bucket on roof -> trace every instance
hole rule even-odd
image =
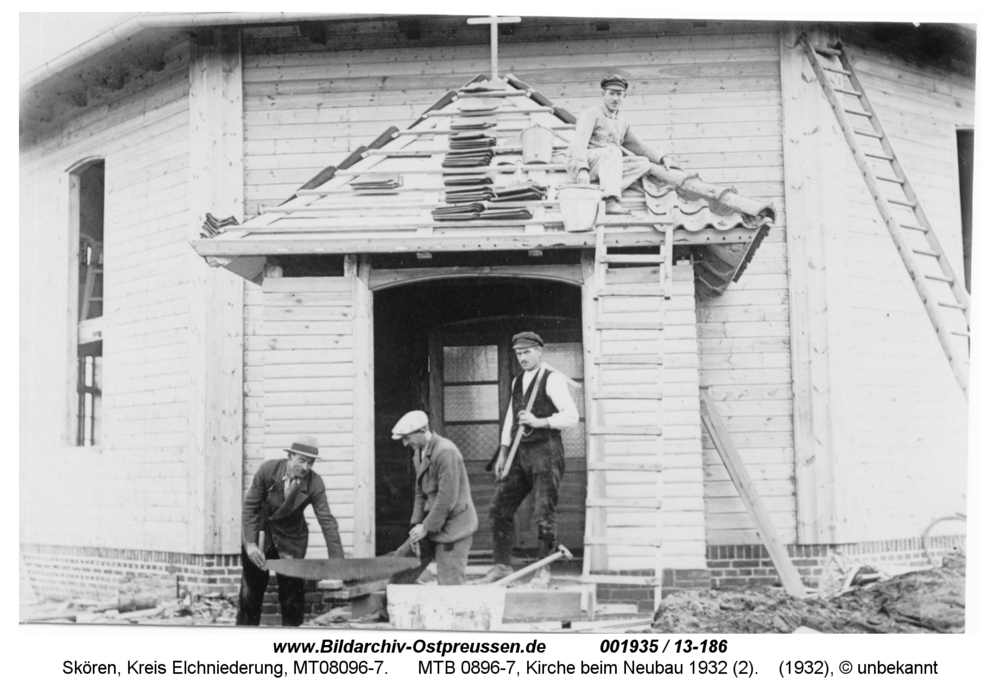
[[[596,221],[601,201],[601,189],[598,185],[582,184],[569,184],[558,187],[558,199],[565,230],[569,232],[582,232],[592,230]]]
[[[523,163],[527,165],[534,164],[548,164],[552,162],[553,144],[553,132],[548,128],[535,124],[523,130],[520,135]]]

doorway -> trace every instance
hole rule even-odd
[[[496,278],[437,280],[388,288],[374,292],[374,338],[376,554],[388,553],[404,541],[409,530],[413,501],[414,468],[409,451],[391,439],[391,429],[401,415],[414,408],[427,411],[433,430],[452,440],[463,453],[480,524],[474,540],[473,553],[485,557],[491,553],[489,506],[495,484],[485,467],[499,443],[500,428],[509,398],[512,378],[520,370],[508,346],[512,335],[523,330],[536,330],[546,342],[545,362],[581,383],[583,378],[583,353],[580,317],[581,298],[579,286],[549,280]],[[583,387],[573,389],[582,420],[578,427],[562,433],[568,466],[560,490],[560,501],[557,515],[559,540],[576,552],[582,553],[586,477]],[[527,502],[517,516],[518,536],[514,549],[533,555],[536,543]]]

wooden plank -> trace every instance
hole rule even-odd
[[[353,309],[356,316],[354,320],[354,361],[355,369],[353,410],[354,432],[353,480],[354,498],[354,557],[375,557],[375,442],[374,392],[373,297],[369,285],[371,274],[370,260],[366,257],[358,257],[344,263],[353,275]]]
[[[506,593],[503,616],[503,622],[515,622],[529,620],[561,620],[586,619],[586,614],[581,609],[581,590],[563,590],[555,589],[534,591],[519,589],[509,589]]]
[[[660,582],[660,577],[654,576],[626,575],[604,574],[592,574],[581,576],[580,580],[586,583],[597,584],[629,585],[648,586],[657,586]]]
[[[625,472],[632,471],[660,471],[665,468],[662,464],[650,463],[623,462],[617,461],[608,462],[596,461],[588,461],[587,466],[587,471],[621,471]]]
[[[662,429],[657,426],[617,426],[613,427],[607,426],[594,426],[588,430],[589,435],[595,436],[602,435],[653,435],[657,436],[661,435]]]
[[[702,419],[706,430],[711,437],[725,464],[745,506],[749,512],[774,563],[780,578],[787,591],[794,596],[800,598],[805,597],[805,591],[797,572],[766,511],[746,470],[706,387],[701,387]]]
[[[583,281],[580,267],[576,265],[533,265],[531,266],[493,266],[471,267],[443,267],[437,268],[378,270],[372,271],[372,289],[377,290],[389,286],[432,279],[471,277],[498,277],[515,275],[522,277],[554,278],[563,281],[579,284]]]
[[[242,496],[237,479],[242,469],[243,398],[242,393],[243,281],[231,273],[201,266],[202,275],[192,275],[189,282],[192,293],[190,310],[189,377],[191,384],[189,423],[191,468],[188,511],[188,546],[191,552],[235,552],[242,541],[239,512]],[[158,202],[175,199],[178,188],[187,201],[181,203],[189,209],[189,228],[197,227],[206,211],[222,217],[232,214],[242,219],[243,185],[241,50],[238,30],[217,30],[212,45],[194,48],[190,67],[189,162],[174,158],[168,164],[129,173],[130,199],[114,205],[115,213],[124,216],[133,210],[155,216]],[[162,178],[148,176],[158,168]]]
[[[596,292],[599,281],[598,268],[595,264],[595,257],[586,252],[581,252],[580,266],[583,279],[581,316],[583,333],[585,389],[595,391],[601,388],[601,372],[594,362],[595,358],[600,352],[600,334],[596,327],[598,315]],[[607,550],[584,545],[583,573],[607,568]],[[585,510],[584,536],[602,535],[606,533],[606,518],[603,511]],[[588,461],[599,461],[605,459],[605,441],[602,436],[587,433],[586,452]],[[586,416],[590,429],[603,424],[602,406],[592,394],[586,397]],[[604,495],[606,479],[602,471],[587,477],[586,498],[594,498]],[[603,255],[603,248],[594,253]]]
[[[652,330],[657,331],[663,329],[663,323],[655,321],[633,321],[611,320],[604,319],[597,324],[597,329],[602,330],[624,330],[628,331],[635,330]]]
[[[661,500],[654,498],[649,499],[635,498],[612,498],[593,498],[586,501],[586,507],[603,508],[632,509],[654,509],[659,510],[661,507]]]

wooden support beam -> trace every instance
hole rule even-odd
[[[800,598],[805,597],[805,590],[800,578],[765,509],[761,500],[718,411],[706,387],[702,386],[700,394],[702,423],[704,428],[711,438],[725,465],[736,488],[756,527],[786,590],[793,596]]]
[[[190,321],[188,328],[188,460],[189,464],[188,553],[238,553],[241,544],[240,513],[242,498],[243,420],[243,297],[244,281],[229,271],[210,267],[197,256],[191,256],[187,280]],[[219,217],[243,217],[243,132],[242,67],[239,29],[206,30],[192,50],[190,70],[190,112],[189,230],[195,237],[207,211]]]
[[[354,534],[353,557],[375,557],[375,463],[374,440],[375,435],[374,400],[373,299],[370,283],[371,275],[370,259],[365,254],[349,260],[348,270],[353,276],[353,334],[354,350],[353,357],[355,369],[353,411],[354,417]]]

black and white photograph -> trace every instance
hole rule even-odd
[[[21,13],[19,84],[19,628],[265,627],[241,640],[295,626],[372,640],[401,631],[502,632],[524,641],[574,634],[607,634],[605,645],[756,634],[945,635],[966,633],[966,556],[970,548],[970,407],[980,246],[973,230],[978,25],[972,21],[870,21],[648,16],[605,6],[614,16],[537,16],[466,6],[464,14],[374,14],[335,12]],[[247,673],[280,676],[265,653]],[[900,674],[931,674],[929,656]]]

